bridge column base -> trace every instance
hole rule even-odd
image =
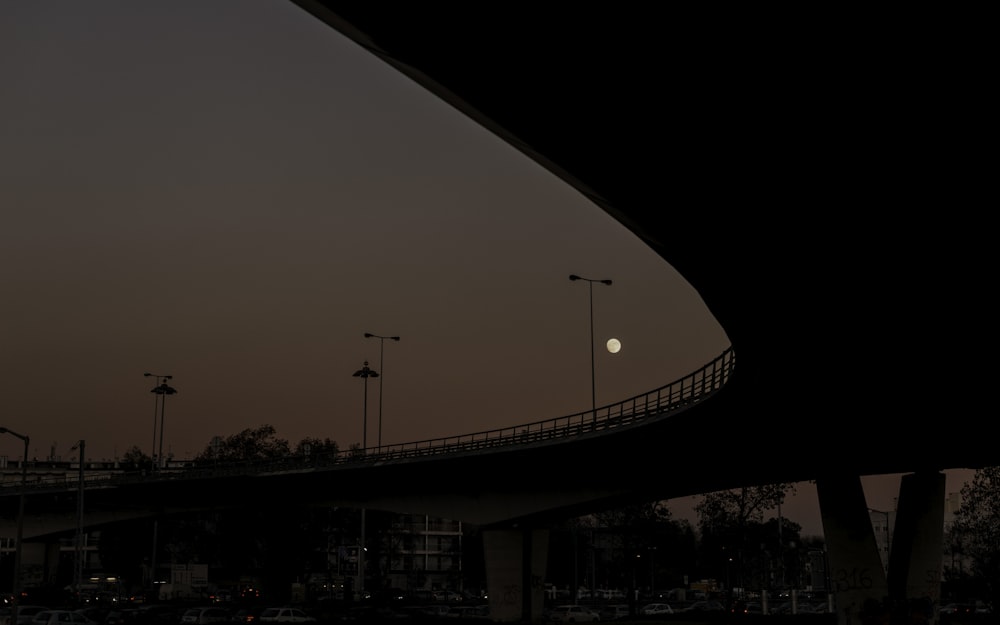
[[[940,601],[944,538],[944,502],[946,494],[946,479],[943,473],[930,472],[904,475],[901,482],[889,561],[888,572],[889,595],[902,612],[915,618],[913,622],[924,622],[933,625],[939,621],[937,611]]]
[[[22,589],[25,589],[50,584],[56,580],[56,574],[58,569],[60,546],[58,542],[43,543],[39,542],[24,542],[22,549],[21,576]]]
[[[909,623],[919,612],[919,622],[932,624],[937,622],[936,608],[940,597],[940,579],[943,556],[945,477],[942,473],[909,474],[903,477],[897,502],[896,519],[887,571],[883,569],[860,477],[828,478],[818,479],[816,484],[829,560],[831,589],[834,593],[838,625],[868,622]]]
[[[483,530],[483,538],[486,573],[491,620],[501,622],[541,623],[544,604],[544,584],[548,553],[548,530],[514,528]]]

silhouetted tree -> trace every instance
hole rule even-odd
[[[696,536],[690,523],[684,520],[675,520],[664,502],[649,502],[604,511],[595,514],[569,519],[550,531],[548,569],[547,578],[560,588],[568,588],[572,593],[579,587],[602,586],[606,585],[620,589],[658,590],[682,585],[684,576],[693,572],[696,550]]]
[[[719,580],[724,579],[727,590],[735,586],[745,586],[754,579],[766,589],[769,585],[769,580],[764,578],[765,560],[769,561],[773,555],[761,547],[762,524],[766,513],[779,507],[788,494],[794,493],[794,484],[781,483],[764,486],[745,487],[706,494],[696,508],[701,541],[701,566],[715,572],[712,576]]]
[[[977,469],[972,480],[964,485],[961,490],[962,502],[949,529],[946,542],[951,550],[959,555],[959,561],[967,563],[969,568],[964,599],[978,598],[990,601],[993,606],[1000,606],[1000,466]],[[971,579],[978,580],[978,586],[969,587]]]
[[[217,437],[210,442],[206,449],[194,458],[195,463],[255,461],[279,458],[291,454],[290,447],[288,440],[277,437],[275,428],[271,425],[263,425],[255,429],[246,429],[237,434],[225,438]]]
[[[328,438],[323,439],[307,437],[301,440],[296,446],[294,452],[297,455],[335,458],[339,452],[339,443]]]
[[[119,460],[119,466],[125,470],[137,470],[148,471],[152,468],[153,462],[151,457],[146,455],[138,446],[134,445],[126,451]]]
[[[616,548],[608,556],[608,566],[612,573],[607,577],[610,585],[616,588],[626,588],[632,591],[641,585],[650,586],[648,580],[650,573],[646,564],[656,543],[658,530],[671,522],[671,511],[661,502],[656,501],[646,503],[621,507],[594,515],[603,534],[616,536]],[[629,592],[630,598],[634,594]]]

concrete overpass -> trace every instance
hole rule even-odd
[[[740,365],[724,391],[645,440],[621,440],[623,459],[649,453],[652,436],[691,441],[713,431],[711,458],[664,459],[657,465],[664,480],[691,482],[704,491],[769,482],[816,480],[832,564],[840,572],[875,569],[860,476],[904,472],[889,576],[861,589],[846,579],[838,597],[840,623],[852,622],[866,599],[936,599],[942,523],[943,469],[997,465],[1000,451],[981,431],[980,411],[990,404],[993,342],[989,315],[992,237],[978,207],[985,175],[976,145],[989,112],[974,56],[911,36],[895,15],[834,16],[758,6],[626,5],[555,5],[381,6],[342,0],[293,0],[296,4],[444,100],[561,178],[635,233],[693,284],[731,339]]]
[[[568,514],[625,501],[669,497],[762,483],[816,480],[832,564],[839,571],[881,569],[866,533],[871,533],[859,477],[904,472],[889,578],[838,589],[838,620],[848,623],[866,598],[936,598],[934,551],[940,538],[943,469],[1000,465],[1000,449],[983,433],[982,413],[992,396],[992,235],[979,199],[983,167],[976,150],[986,109],[973,64],[949,50],[892,35],[908,29],[880,16],[837,18],[788,12],[787,7],[693,8],[687,5],[393,5],[331,0],[292,0],[300,7],[379,57],[561,178],[636,234],[694,286],[728,334],[740,362],[723,390],[673,417],[634,428],[562,442],[557,453],[592,491],[583,501],[562,500],[551,513]],[[445,483],[432,477],[475,470],[503,456],[508,497],[525,496],[551,463],[553,449],[525,445],[492,455],[428,459],[423,485]],[[543,526],[543,513],[497,524],[498,553],[521,554],[495,572],[528,588],[537,568],[538,535],[510,531]],[[662,440],[696,440],[712,432],[712,456],[665,457],[657,453]],[[494,608],[499,618],[532,618],[534,594],[526,591],[523,605]],[[384,466],[365,468],[368,484],[388,483],[401,473]],[[455,494],[474,500],[482,491],[482,481],[467,480]]]
[[[165,513],[237,507],[262,498],[279,500],[289,492],[296,492],[296,500],[318,505],[378,509],[443,517],[489,528],[528,524],[537,526],[625,503],[666,499],[705,492],[696,480],[675,481],[663,478],[662,436],[670,437],[670,423],[683,419],[685,413],[723,392],[737,368],[734,353],[730,348],[694,372],[651,391],[597,409],[499,429],[383,446],[362,451],[289,457],[261,462],[200,465],[145,474],[92,465],[84,467],[85,522],[88,527]],[[74,471],[49,467],[45,461],[28,461],[25,493],[30,521],[23,529],[25,539],[37,539],[74,532],[78,523],[79,464]],[[14,536],[21,486],[20,466],[6,471],[0,484],[0,536]],[[680,458],[665,466],[682,467]],[[627,459],[628,449],[639,457]]]

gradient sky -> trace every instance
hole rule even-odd
[[[363,439],[364,381],[351,375],[367,361],[384,376],[368,382],[368,445],[378,440],[379,382],[383,382],[382,442],[397,443],[515,425],[589,409],[591,396],[588,286],[567,275],[614,279],[613,286],[594,285],[597,403],[609,403],[656,388],[705,364],[729,346],[728,337],[687,282],[631,233],[560,180],[286,0],[59,1],[0,4],[0,274],[2,281],[0,384],[1,425],[31,437],[31,456],[72,458],[71,446],[83,438],[89,458],[113,459],[135,444],[148,454],[153,444],[154,383],[142,373],[170,374],[177,393],[166,401],[164,449],[181,459],[202,452],[212,438],[271,423],[292,444],[306,437],[333,438],[344,448]],[[819,528],[810,485],[803,484],[795,501],[801,501],[801,524]],[[21,441],[0,436],[0,455],[21,457]],[[365,332],[403,337],[385,344],[382,364],[377,340],[363,338]],[[611,336],[622,340],[622,351],[612,356],[602,345]],[[891,493],[899,476],[873,481]]]

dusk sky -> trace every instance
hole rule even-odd
[[[173,375],[165,412],[164,450],[182,459],[202,452],[213,438],[268,424],[293,444],[306,437],[331,438],[344,447],[363,441],[364,381],[351,375],[366,361],[384,377],[368,381],[368,444],[378,440],[379,382],[383,382],[382,442],[390,444],[509,426],[587,410],[591,401],[588,285],[567,280],[570,273],[614,283],[594,286],[597,403],[610,403],[659,387],[705,364],[730,346],[726,334],[688,283],[630,232],[562,181],[287,0],[0,3],[0,275],[2,279],[0,386],[0,425],[31,437],[30,456],[75,458],[69,448],[83,438],[89,459],[113,459],[134,445],[150,454],[153,438],[154,384],[143,372]],[[816,534],[821,532],[813,489],[805,483],[784,513]],[[898,476],[870,480],[873,507],[891,507]],[[22,443],[0,435],[0,454],[19,459]],[[688,453],[682,441],[664,441],[664,453]],[[948,490],[957,489],[969,472],[950,472]],[[364,332],[402,337],[381,346]],[[617,355],[603,348],[612,336],[623,344]],[[678,517],[691,501],[676,501]]]

